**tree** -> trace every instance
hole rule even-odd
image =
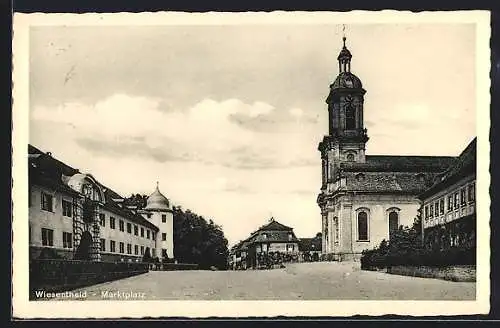
[[[175,258],[180,262],[198,264],[200,268],[208,269],[213,266],[219,269],[227,269],[227,259],[229,255],[228,244],[221,227],[214,223],[212,219],[207,220],[201,216],[188,209],[184,211],[179,206],[173,207],[174,220],[174,240]]]

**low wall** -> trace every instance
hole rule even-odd
[[[453,281],[460,282],[476,282],[476,266],[472,265],[464,265],[462,266],[434,267],[424,266],[394,266],[387,268],[387,273],[392,274],[428,278],[434,278]]]
[[[162,264],[150,264],[150,268],[151,270],[162,271],[173,271],[192,270],[197,270],[198,268],[198,264],[178,263],[164,263]]]
[[[124,278],[148,272],[148,264],[144,263],[112,262],[97,262],[58,259],[31,259],[29,265],[30,300],[35,299],[35,291],[58,292],[67,291],[95,284]]]

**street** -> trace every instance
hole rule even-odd
[[[137,276],[75,290],[86,293],[86,299],[95,300],[109,299],[114,300],[123,299],[123,294],[129,295],[133,299],[158,300],[318,300],[475,300],[476,283],[453,282],[441,280],[393,275],[380,272],[363,271],[359,269],[359,263],[315,262],[317,263],[306,263],[290,264],[284,269],[250,271],[154,271]]]

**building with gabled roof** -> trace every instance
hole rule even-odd
[[[255,268],[259,266],[259,255],[266,254],[281,254],[294,255],[298,256],[299,252],[299,248],[298,244],[299,240],[296,236],[292,228],[280,223],[271,217],[268,222],[260,227],[255,231],[251,233],[249,237],[241,241],[231,248],[230,262],[236,264],[232,267],[245,269],[251,267]]]
[[[476,247],[476,156],[477,138],[474,138],[460,155],[455,163],[447,170],[436,177],[434,184],[418,196],[422,202],[421,216],[423,241],[428,248],[435,249],[445,249],[451,247],[458,247],[472,249]]]
[[[321,153],[322,165],[322,182],[317,201],[321,211],[322,225],[322,254],[332,259],[351,259],[359,257],[362,251],[378,246],[383,239],[389,240],[391,233],[401,225],[411,226],[419,211],[421,204],[419,196],[434,184],[435,179],[457,163],[457,158],[448,156],[407,156],[369,155],[365,154],[368,138],[368,131],[364,124],[364,103],[366,91],[360,79],[351,72],[352,53],[347,49],[345,36],[343,47],[338,57],[339,73],[335,80],[330,86],[330,91],[326,100],[329,116],[329,124],[328,133],[319,144],[318,149]]]
[[[140,208],[135,205],[127,203],[126,199],[101,183],[92,174],[86,174],[54,158],[50,152],[44,152],[33,146],[28,144],[29,190],[29,232],[30,258],[51,257],[97,261],[140,261],[147,253],[152,258],[162,260],[166,258],[174,258],[173,239],[173,214],[169,201],[159,190],[158,185],[153,193],[148,197],[144,208]]]

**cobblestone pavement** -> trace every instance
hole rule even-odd
[[[318,300],[322,299],[339,300],[475,300],[476,283],[455,282],[433,279],[410,277],[360,270],[359,263],[318,262],[320,263],[311,263],[290,264],[284,269],[250,271],[179,271],[161,272],[155,271],[137,276],[80,289],[87,292],[87,299],[101,300],[106,299],[114,300],[126,298],[153,300],[184,300],[188,299],[203,300],[268,300],[272,299],[287,300]]]

